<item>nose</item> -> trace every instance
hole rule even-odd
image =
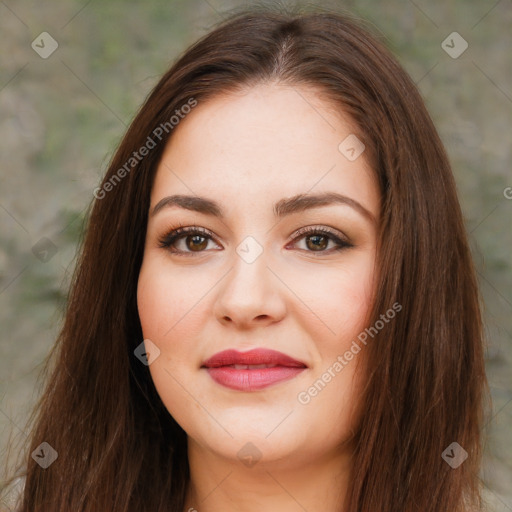
[[[285,290],[283,288],[283,284],[268,267],[264,252],[254,261],[249,263],[237,255],[234,256],[234,265],[222,281],[222,286],[219,287],[214,306],[214,313],[219,322],[226,325],[233,325],[240,329],[249,329],[255,327],[268,325],[280,321],[286,314]]]

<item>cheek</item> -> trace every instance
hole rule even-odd
[[[144,337],[164,342],[171,338],[180,337],[180,331],[187,330],[189,337],[192,333],[197,322],[201,309],[201,300],[212,286],[207,277],[186,268],[171,272],[169,262],[162,261],[161,257],[150,257],[143,262],[138,281],[137,298],[138,310]]]
[[[183,369],[195,364],[193,340],[200,330],[201,298],[204,294],[200,286],[201,280],[186,272],[170,272],[169,267],[157,257],[150,257],[144,260],[138,279],[137,298],[138,311],[144,338],[149,339],[159,347],[160,354],[149,367],[152,379],[156,389],[166,408],[178,423],[188,431],[193,430],[204,412],[185,390],[191,386]]]
[[[348,342],[349,346],[352,338],[364,329],[368,312],[372,304],[374,291],[373,256],[359,253],[344,261],[343,265],[327,267],[317,267],[314,272],[302,272],[302,277],[295,282],[294,290],[301,301],[296,303],[306,305],[308,309],[302,314],[297,314],[297,318],[303,323],[303,328],[309,331],[316,325],[318,332],[318,338],[323,346],[317,347],[324,353],[340,352]]]

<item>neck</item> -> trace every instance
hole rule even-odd
[[[184,512],[259,512],[263,510],[278,510],[282,512],[293,512],[322,510],[322,512],[339,512],[347,491],[350,463],[350,455],[346,452],[326,455],[316,460],[301,455],[281,461],[259,461],[249,467],[238,460],[228,459],[200,446],[189,438],[188,450],[190,477]]]

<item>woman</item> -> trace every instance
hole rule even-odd
[[[355,22],[337,13],[285,14],[272,11],[255,11],[232,16],[191,47],[159,81],[126,133],[95,196],[48,387],[38,408],[20,511],[111,511],[326,510],[350,512],[468,511],[481,509],[478,478],[484,373],[481,320],[476,281],[451,171],[442,145],[414,84],[385,48]]]

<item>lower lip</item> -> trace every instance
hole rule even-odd
[[[290,367],[278,366],[270,368],[252,369],[236,369],[232,367],[224,366],[226,367],[207,368],[207,371],[214,381],[224,386],[235,390],[246,391],[256,391],[286,380],[292,379],[307,368],[301,367]]]

